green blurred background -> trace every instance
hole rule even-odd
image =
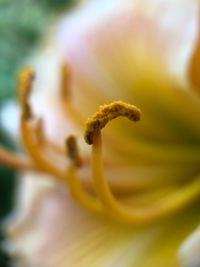
[[[69,8],[74,4],[74,0],[0,0],[0,109],[5,102],[15,97],[15,87],[16,75],[18,71],[22,66],[24,60],[31,52],[37,44],[38,41],[42,38],[42,34],[45,28],[54,19],[66,9]],[[0,165],[0,221],[2,222],[12,209],[13,205],[13,197],[15,189],[16,181],[14,172]],[[14,145],[9,139],[1,127],[0,130],[0,144],[10,149],[14,149]],[[0,246],[0,263],[0,267],[12,266],[12,262]],[[1,246],[5,238],[2,231],[0,233],[0,245]]]

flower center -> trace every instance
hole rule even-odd
[[[135,122],[140,120],[140,110],[134,106],[121,101],[116,101],[106,105],[100,106],[99,111],[89,118],[85,125],[85,142],[92,146],[92,151],[91,155],[92,161],[92,176],[94,187],[92,192],[88,191],[82,183],[77,171],[85,164],[79,154],[79,150],[74,136],[67,136],[64,150],[48,140],[45,136],[43,129],[44,121],[40,118],[36,118],[31,108],[29,101],[29,97],[31,93],[34,74],[30,68],[26,68],[19,74],[19,101],[22,109],[21,122],[21,132],[23,143],[27,152],[31,158],[32,162],[16,155],[14,155],[0,148],[0,162],[11,167],[21,169],[30,169],[36,171],[45,172],[50,174],[67,185],[74,199],[87,209],[103,216],[111,218],[122,223],[138,224],[151,222],[174,212],[183,207],[187,204],[199,198],[200,192],[200,177],[195,178],[189,183],[172,192],[171,191],[164,197],[151,201],[144,201],[147,197],[144,193],[140,195],[140,200],[147,204],[143,205],[127,205],[120,201],[120,196],[113,192],[112,183],[108,183],[104,173],[104,167],[102,151],[102,137],[101,130],[112,120],[121,116],[126,117],[131,121]],[[73,108],[69,100],[69,94],[65,91],[68,83],[69,75],[68,68],[64,65],[61,70],[61,77],[62,81],[61,88],[61,96],[68,111],[78,123],[83,124],[82,118]],[[65,159],[65,150],[67,151],[68,161],[68,166],[61,168],[48,158],[47,149]],[[153,187],[149,187],[149,193],[155,194],[157,193]],[[126,196],[126,189],[124,193]]]

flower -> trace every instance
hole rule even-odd
[[[199,243],[199,229],[187,241],[187,236],[192,233],[199,223],[199,158],[200,128],[198,122],[200,114],[198,68],[199,47],[198,36],[198,1],[171,1],[167,0],[157,1],[96,1],[83,2],[74,12],[62,18],[56,29],[54,38],[36,59],[35,82],[33,69],[25,68],[19,75],[19,100],[22,111],[20,122],[22,141],[32,161],[12,155],[2,149],[1,159],[5,164],[28,170],[21,182],[17,212],[11,219],[8,228],[11,243],[9,248],[18,260],[26,266],[81,266],[146,266],[198,266],[200,261],[198,253]],[[102,134],[104,153],[102,156],[102,138]],[[83,140],[84,133],[88,146]],[[119,116],[128,117],[118,119]]]

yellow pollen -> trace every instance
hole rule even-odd
[[[134,106],[121,101],[116,101],[112,103],[107,105],[106,104],[101,106],[100,107],[99,111],[97,112],[91,117],[87,120],[85,129],[85,133],[84,137],[86,142],[90,145],[93,144],[93,136],[95,132],[99,131],[106,126],[107,123],[112,120],[120,116],[123,116],[128,118],[129,120],[134,121],[139,121],[141,112],[138,108]]]

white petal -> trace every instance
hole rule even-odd
[[[183,267],[199,267],[200,265],[200,227],[198,227],[183,243],[179,251],[179,256]]]
[[[173,218],[168,219],[149,226],[140,227],[121,225],[95,215],[90,214],[86,211],[81,209],[71,198],[61,185],[50,186],[43,182],[38,181],[41,177],[33,175],[29,180],[29,185],[24,186],[20,196],[23,200],[23,194],[27,194],[26,187],[31,185],[38,189],[30,191],[31,205],[29,210],[19,223],[15,224],[15,216],[10,223],[14,225],[10,234],[11,247],[11,251],[18,260],[25,264],[21,266],[40,267],[69,267],[73,266],[80,267],[124,267],[128,266],[137,267],[161,267],[178,266],[176,258],[176,252],[179,245],[185,236],[192,228],[197,217],[194,211],[188,214],[184,212]],[[182,223],[183,219],[187,225],[187,229]],[[37,203],[33,211],[34,203]],[[37,192],[43,192],[39,195]]]
[[[135,55],[141,54],[143,60],[149,64],[156,63],[158,74],[162,70],[183,85],[187,81],[188,61],[190,60],[196,41],[196,36],[198,32],[198,1],[177,0],[173,1],[166,0],[142,1],[119,0],[117,1],[89,1],[69,16],[64,18],[59,28],[59,35],[60,45],[67,60],[74,71],[75,77],[83,88],[88,87],[92,87],[100,89],[106,95],[110,97],[121,97],[126,94],[128,85],[134,87],[133,79],[137,74],[134,64]]]

